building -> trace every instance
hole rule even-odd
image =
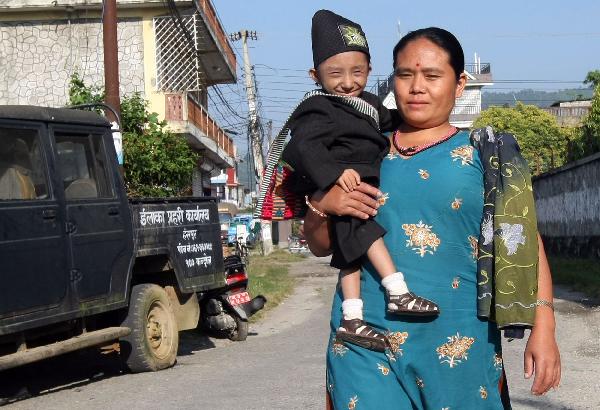
[[[576,127],[581,125],[583,120],[591,110],[592,100],[577,100],[579,101],[556,102],[547,108],[543,108],[545,111],[555,116],[559,125],[565,127]]]
[[[208,87],[219,84],[236,82],[236,58],[210,0],[173,0],[169,3],[162,0],[118,0],[118,34],[121,95],[139,91],[150,103],[150,110],[158,113],[160,118],[166,119],[172,131],[186,138],[191,147],[202,154],[193,180],[194,195],[210,194],[210,177],[219,173],[221,169],[233,167],[236,153],[233,139],[207,114]],[[90,85],[102,85],[104,80],[102,30],[102,0],[3,0],[0,4],[0,104],[26,104],[58,107],[67,104],[69,77],[76,72]]]
[[[466,64],[464,73],[467,77],[467,83],[461,97],[456,100],[456,104],[451,114],[450,119],[451,124],[461,129],[467,129],[472,127],[473,121],[478,117],[481,112],[482,92],[483,87],[493,85],[491,67],[489,63],[481,63],[476,55],[475,57],[476,63],[470,64]],[[378,83],[377,88],[378,96],[383,100],[383,104],[389,108],[396,108],[393,90],[393,73],[386,81]]]
[[[228,168],[220,174],[211,178],[211,184],[212,188],[211,195],[220,199],[221,202],[233,203],[239,208],[248,208],[251,204],[251,198],[245,191],[243,184],[240,183],[238,179],[238,174],[235,168]]]

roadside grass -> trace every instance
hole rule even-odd
[[[600,261],[591,259],[563,258],[548,256],[554,283],[565,285],[575,290],[579,291],[596,300],[600,300]]]
[[[295,283],[295,279],[289,275],[289,264],[295,262],[301,261],[305,257],[297,254],[292,254],[284,250],[279,249],[267,256],[262,256],[258,254],[252,254],[250,258],[250,264],[247,268],[249,277],[249,291],[252,297],[261,294],[267,298],[267,303],[264,309],[256,313],[249,321],[253,322],[259,321],[263,316],[265,312],[280,304],[293,290]]]

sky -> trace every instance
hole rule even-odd
[[[443,27],[455,34],[463,46],[466,63],[472,63],[476,52],[482,63],[490,63],[495,85],[483,89],[500,92],[528,88],[546,90],[583,87],[582,82],[588,72],[600,68],[600,0],[553,0],[453,1],[431,0],[427,1],[339,0],[312,1],[303,0],[211,0],[227,33],[232,33],[244,29],[257,32],[258,39],[249,41],[249,53],[256,77],[262,123],[267,131],[267,121],[273,120],[273,136],[278,131],[303,94],[315,86],[306,73],[312,65],[311,39],[310,35],[312,14],[320,8],[329,9],[360,24],[369,42],[373,69],[367,89],[388,76],[392,69],[392,49],[402,34],[415,29],[431,26]],[[218,86],[221,94],[239,116],[233,116],[221,100],[213,95],[209,101],[209,109],[221,127],[241,133],[234,138],[243,152],[246,138],[244,119],[247,115],[247,102],[244,88],[242,46],[240,41],[232,43],[238,58],[238,84]]]

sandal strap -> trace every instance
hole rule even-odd
[[[374,338],[385,339],[385,336],[377,332],[376,330],[361,319],[351,319],[349,320],[342,320],[341,324],[340,329],[341,330],[353,333],[357,335]]]
[[[416,295],[412,292],[408,292],[401,295],[389,295],[388,297],[389,303],[395,304],[408,310],[421,311],[434,311],[438,310],[436,305],[430,301],[426,299]]]

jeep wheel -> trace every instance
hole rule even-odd
[[[133,287],[130,300],[129,310],[123,324],[132,330],[130,335],[121,339],[121,354],[127,367],[133,372],[156,371],[170,367],[175,364],[178,348],[179,336],[175,317],[168,297],[164,289],[158,285],[148,284],[141,284]]]

